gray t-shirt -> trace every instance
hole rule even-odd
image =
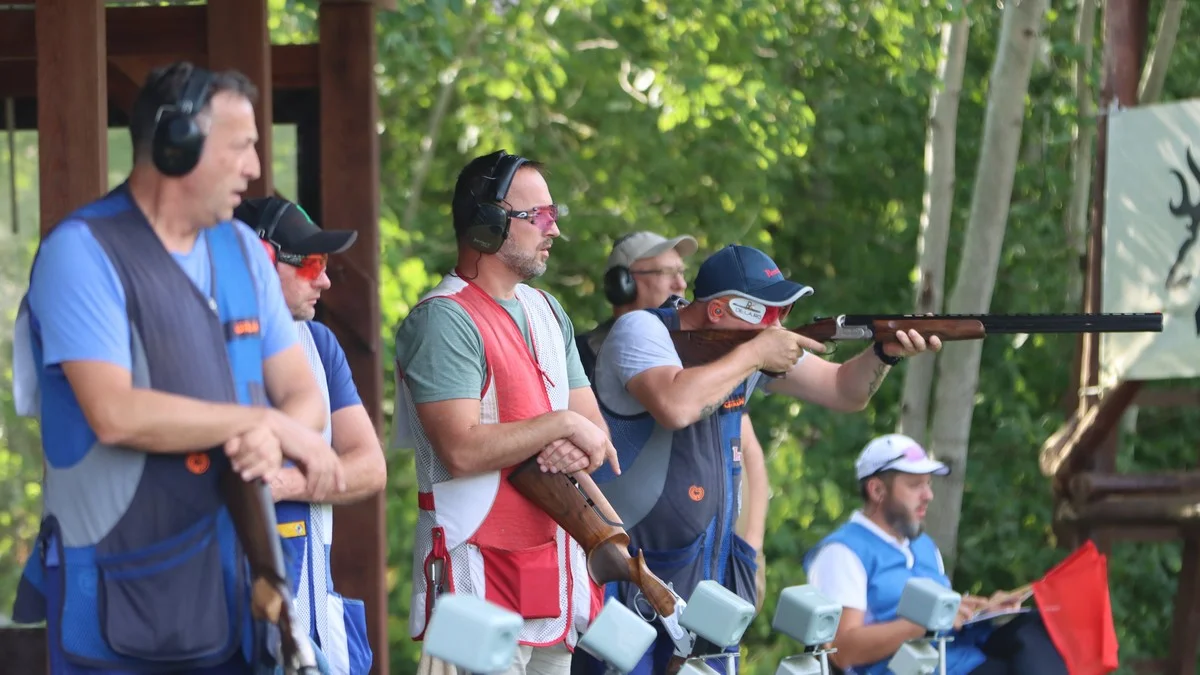
[[[658,317],[648,311],[634,311],[619,317],[612,327],[597,357],[595,376],[597,397],[608,410],[618,415],[629,416],[646,412],[646,408],[626,389],[628,382],[637,375],[652,368],[666,366],[683,367],[666,325]],[[756,371],[748,380],[748,394],[764,387],[769,380]]]
[[[446,297],[435,297],[416,306],[398,328],[396,336],[396,356],[415,404],[462,398],[480,399],[486,374],[486,363],[482,337],[466,310],[454,300]],[[547,293],[547,297],[562,329],[565,344],[569,389],[591,386],[581,365],[574,338],[574,329],[559,302]],[[532,349],[527,320],[520,302],[515,298],[497,301],[519,326],[527,346]]]

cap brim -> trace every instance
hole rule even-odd
[[[792,304],[800,298],[814,294],[814,288],[789,280],[782,280],[774,284],[750,293],[733,290],[724,290],[696,300],[705,301],[727,295],[733,295],[747,298],[771,307],[784,307]]]
[[[950,473],[949,467],[943,463],[939,461],[928,458],[914,461],[908,460],[903,460],[892,463],[885,467],[886,470],[892,470],[903,473],[924,475],[929,474],[944,476]]]
[[[669,250],[674,249],[679,253],[681,257],[686,257],[695,253],[698,248],[698,244],[696,239],[689,235],[682,235],[667,240],[647,250],[637,257],[638,260],[655,257]]]
[[[301,255],[324,254],[335,254],[344,252],[354,243],[357,237],[357,232],[352,230],[324,230],[308,236],[296,246],[288,247],[289,252]]]

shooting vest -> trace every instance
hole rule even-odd
[[[755,575],[757,568],[755,551],[733,531],[741,505],[741,419],[756,376],[740,384],[725,401],[718,412],[676,432],[658,424],[649,411],[630,416],[614,413],[597,397],[618,452],[622,474],[616,477],[606,464],[591,475],[622,520],[630,536],[630,551],[633,556],[640,550],[651,570],[686,600],[701,580],[715,580],[753,604],[756,598]],[[608,591],[645,616],[652,616],[652,609],[632,584],[621,582]],[[664,307],[644,310],[653,314],[671,330],[679,329],[678,310]]]
[[[185,672],[230,661],[241,647],[248,662],[255,652],[255,625],[250,616],[246,562],[217,482],[230,465],[221,447],[189,454],[156,454],[102,444],[83,420],[66,380],[40,379],[43,447],[46,459],[42,528],[19,590],[14,619],[24,622],[48,619],[48,639],[68,662],[82,666],[160,672]],[[265,405],[259,311],[245,250],[232,222],[205,230],[213,281],[211,297],[203,295],[157,238],[122,186],[69,218],[84,220],[114,266],[124,290],[130,327],[134,386],[215,402]],[[35,364],[42,364],[41,342],[36,317],[30,317]]]
[[[863,619],[867,625],[896,619],[901,593],[910,578],[930,578],[949,588],[951,580],[939,570],[937,545],[928,534],[922,534],[908,543],[912,557],[911,568],[907,556],[899,549],[862,525],[854,522],[847,522],[819,542],[802,560],[806,575],[816,554],[827,544],[835,542],[845,545],[860,559],[866,572],[867,584],[867,610]],[[988,630],[984,625],[966,631],[970,635],[956,634],[955,640],[947,644],[946,675],[965,675],[985,661],[986,657],[977,646]],[[847,675],[889,675],[888,663],[890,656],[877,662],[856,666],[846,671]]]
[[[547,514],[517,492],[507,479],[513,467],[454,479],[438,457],[422,429],[400,367],[396,367],[401,403],[396,408],[412,432],[419,488],[410,627],[412,638],[422,640],[434,599],[429,572],[432,561],[441,560],[445,568],[444,592],[475,595],[525,617],[518,639],[521,644],[544,647],[565,641],[571,650],[600,609],[601,591],[589,578],[583,549]],[[515,290],[526,317],[533,346],[532,353],[515,322],[505,309],[476,285],[455,275],[448,275],[421,300],[443,296],[458,303],[472,319],[483,340],[487,371],[481,395],[481,422],[487,424],[514,422],[568,407],[569,390],[565,346],[561,327],[549,302],[539,291],[522,284]]]
[[[366,638],[365,609],[362,600],[345,598],[335,592],[330,564],[333,523],[333,508],[330,504],[287,501],[276,504],[276,515],[291,584],[296,618],[304,631],[312,637],[329,663],[332,675],[362,675],[369,671],[372,661],[372,651]],[[323,398],[327,421],[322,433],[326,443],[332,443],[332,426],[327,375],[307,321],[297,321],[296,325],[300,341]]]

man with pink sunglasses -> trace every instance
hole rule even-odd
[[[927,341],[914,331],[898,334],[898,342],[880,350],[869,349],[839,365],[805,353],[825,351],[822,344],[780,328],[794,302],[813,293],[810,287],[787,279],[769,255],[751,247],[732,245],[715,252],[701,264],[693,285],[695,301],[681,308],[661,308],[630,312],[617,320],[597,356],[595,382],[597,397],[617,448],[623,475],[617,476],[602,467],[592,475],[630,532],[632,555],[641,552],[652,570],[686,600],[701,580],[716,580],[752,604],[756,602],[757,549],[736,533],[735,526],[741,508],[742,418],[753,391],[789,396],[840,411],[862,411],[890,369],[899,359],[942,346],[936,336]],[[703,328],[762,331],[713,363],[684,369],[669,331]],[[659,636],[634,673],[663,673],[675,647],[660,625]],[[653,615],[634,586],[612,583],[606,592],[645,616]],[[721,650],[702,641],[693,654],[712,654]],[[709,660],[709,666],[724,673],[725,658]],[[763,372],[786,373],[778,378],[764,377]],[[726,650],[737,655],[737,645]]]

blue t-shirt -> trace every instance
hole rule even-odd
[[[344,352],[330,329],[322,323],[315,321],[307,321],[319,357],[324,368],[330,401],[330,413],[335,412],[343,408],[362,403]]]
[[[59,364],[66,361],[95,360],[112,363],[127,369],[132,369],[131,340],[124,290],[113,264],[83,220],[68,220],[56,227],[43,241],[34,264],[27,298],[32,319],[38,327],[42,341],[44,377],[65,380]],[[264,361],[297,342],[298,337],[275,270],[253,230],[239,221],[234,222],[248,252],[258,300]],[[207,238],[202,231],[189,253],[171,253],[174,259],[203,294],[211,293],[211,268],[209,263]]]

